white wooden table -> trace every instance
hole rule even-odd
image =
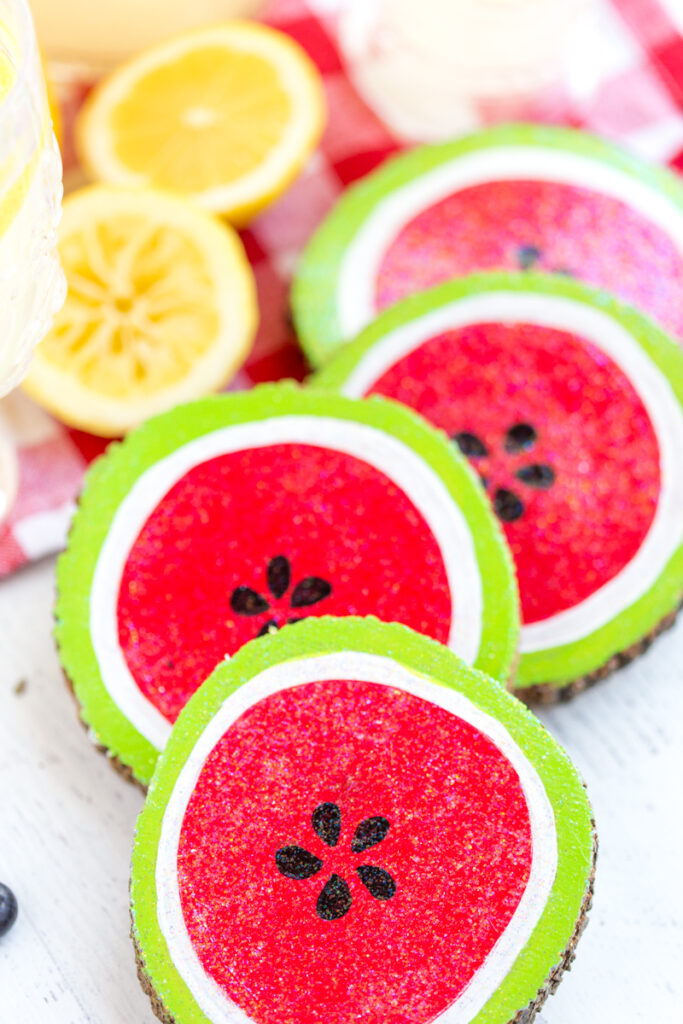
[[[61,677],[51,640],[54,564],[48,561],[0,584],[0,878],[15,890],[21,907],[16,926],[0,943],[0,1024],[152,1024],[156,1020],[137,982],[128,921],[128,872],[134,823],[144,797],[110,769],[105,758],[95,752],[76,718],[75,707]],[[586,778],[597,816],[601,844],[594,908],[573,969],[538,1019],[546,1024],[682,1024],[683,1008],[683,620],[641,660],[573,702],[542,714],[544,721],[571,753]],[[14,692],[23,679],[23,693]]]

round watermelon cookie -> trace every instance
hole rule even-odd
[[[505,532],[515,561],[522,609],[521,659],[516,686],[530,699],[553,700],[576,692],[643,651],[655,634],[672,621],[683,594],[683,351],[648,319],[575,281],[546,275],[489,274],[449,283],[407,300],[385,312],[318,375],[317,383],[353,396],[378,394],[406,403],[447,433],[479,474]]]
[[[322,619],[245,646],[230,663],[220,665],[184,710],[160,760],[137,829],[132,868],[131,907],[140,978],[161,1020],[178,1024],[388,1024],[507,1024],[530,1021],[572,960],[591,900],[595,851],[594,827],[586,794],[568,757],[523,704],[441,645],[402,626],[370,618]]]
[[[150,421],[99,461],[89,474],[65,555],[59,561],[56,635],[62,663],[96,742],[144,785],[148,779],[182,706],[217,664],[249,641],[311,616],[369,614],[408,625],[450,646],[470,663],[507,682],[516,661],[519,622],[517,594],[510,554],[474,473],[445,437],[409,410],[383,400],[359,401],[299,388],[288,383],[202,400]]]
[[[488,270],[534,270],[572,276],[612,293],[651,315],[683,342],[683,187],[672,173],[649,166],[608,143],[581,132],[549,126],[514,125],[494,128],[444,145],[423,147],[394,159],[346,193],[316,235],[304,255],[293,291],[293,312],[302,344],[312,364],[319,367],[342,342],[354,337],[381,310],[407,296],[460,276]]]

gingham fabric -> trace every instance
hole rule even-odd
[[[245,388],[262,381],[288,377],[304,378],[306,368],[294,338],[288,312],[288,288],[298,255],[311,233],[347,185],[371,170],[401,146],[355,92],[347,76],[335,40],[335,19],[342,0],[272,0],[265,19],[296,39],[311,56],[323,76],[329,111],[329,124],[320,147],[303,174],[283,198],[241,234],[257,280],[262,321],[253,354],[232,386]],[[565,110],[563,120],[619,141],[650,160],[668,163],[683,170],[683,0],[605,0],[601,12],[600,83],[586,110]],[[0,414],[17,444],[20,483],[18,497],[4,525],[0,526],[0,576],[61,548],[87,464],[105,448],[101,440],[66,429],[17,393],[0,405]],[[64,157],[67,168],[73,157],[67,140]]]

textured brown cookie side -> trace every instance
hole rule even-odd
[[[82,717],[82,706],[76,694],[74,684],[62,666],[61,668],[62,676],[76,706],[79,722],[86,732],[94,748],[100,753],[106,756],[110,764],[119,775],[136,786],[145,794],[147,789],[134,775],[131,769],[121,762],[119,758],[111,753],[107,747],[95,740],[91,727]],[[55,600],[53,607],[53,624],[57,625],[55,614],[57,601]],[[58,658],[61,666],[61,658],[58,643],[55,643]],[[80,503],[80,494],[77,503],[77,508]],[[71,528],[67,540],[71,537]],[[57,596],[57,591],[55,591],[55,599]]]
[[[512,692],[520,699],[530,706],[539,705],[551,705],[569,700],[588,689],[614,672],[635,660],[647,651],[658,636],[673,626],[683,605],[682,601],[673,611],[658,623],[650,633],[625,650],[614,655],[603,665],[594,671],[563,686],[555,686],[551,684],[537,684],[526,687],[512,687]]]
[[[176,1019],[170,1015],[156,991],[150,977],[147,973],[141,951],[135,938],[133,930],[131,930],[135,951],[136,965],[138,979],[143,990],[150,1000],[153,1012],[163,1024],[176,1024]]]
[[[572,936],[558,963],[551,971],[544,986],[540,989],[535,998],[527,1007],[517,1013],[508,1024],[530,1024],[541,1009],[547,998],[555,992],[565,973],[570,970],[575,958],[577,944],[588,922],[588,915],[592,905],[598,847],[598,840],[593,821],[593,845],[591,870],[579,916]]]
[[[87,734],[92,745],[97,752],[104,755],[117,774],[138,788],[145,794],[148,788],[135,777],[130,767],[126,765],[104,745],[97,741],[90,726],[82,717],[82,707],[75,692],[73,682],[62,668],[62,677],[64,681],[76,707],[79,722]]]

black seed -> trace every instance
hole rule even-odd
[[[480,478],[482,486],[486,489],[488,488],[490,482],[488,477],[482,476]]]
[[[304,618],[300,617],[291,617],[287,619],[287,624],[291,625],[300,622],[304,621]]]
[[[289,560],[284,556],[275,556],[269,563],[267,569],[267,581],[269,589],[276,599],[281,598],[289,588],[291,575]]]
[[[535,430],[529,423],[518,423],[511,427],[506,434],[504,445],[506,451],[510,453],[516,453],[531,448],[535,443],[537,439],[537,435]]]
[[[500,519],[505,522],[511,522],[520,518],[523,513],[524,509],[523,503],[515,493],[506,489],[501,488],[496,491],[494,496],[493,503],[494,510]]]
[[[333,847],[337,845],[341,829],[341,813],[338,806],[332,803],[321,803],[314,811],[312,817],[312,827],[321,840],[328,846]]]
[[[377,816],[378,817],[367,818],[360,822],[354,834],[351,845],[352,852],[357,853],[361,852],[381,842],[386,836],[390,827],[389,821],[385,817]]]
[[[253,616],[268,611],[269,605],[266,599],[249,587],[241,586],[233,591],[230,600],[231,608],[235,613],[247,616]]]
[[[526,484],[532,487],[542,489],[547,489],[554,483],[555,477],[554,471],[550,465],[544,464],[533,464],[520,468],[516,473],[517,478]]]
[[[278,631],[279,627],[275,619],[271,619],[266,622],[257,633],[257,637],[261,637]]]
[[[362,865],[357,868],[357,872],[362,882],[373,897],[379,900],[386,900],[390,899],[394,896],[396,889],[396,884],[391,875],[386,871],[379,867],[371,865]]]
[[[526,270],[534,266],[542,258],[542,251],[537,247],[533,245],[525,245],[518,248],[517,253],[517,262],[521,269]]]
[[[463,455],[469,458],[477,458],[486,456],[488,453],[487,449],[481,440],[474,434],[466,431],[462,431],[454,435],[452,439],[456,443]]]
[[[307,607],[317,603],[328,597],[332,591],[331,585],[326,581],[318,577],[312,576],[304,579],[295,587],[291,600],[291,605],[296,608],[303,607]]]
[[[291,879],[300,880],[310,878],[321,870],[323,862],[308,851],[297,846],[287,846],[277,851],[275,855],[276,864],[281,874]]]
[[[553,268],[552,267],[553,273],[563,276],[573,278],[577,275],[570,269],[562,266],[557,267]]]
[[[321,919],[329,921],[341,918],[349,911],[352,901],[350,890],[346,882],[338,874],[333,874],[324,887],[317,901],[316,908],[317,914]]]
[[[8,932],[15,922],[18,914],[18,906],[16,898],[10,888],[4,884],[0,882],[0,937],[4,935]]]

